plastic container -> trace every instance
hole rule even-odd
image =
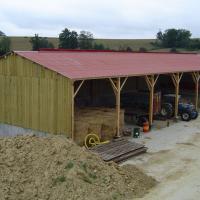
[[[143,125],[143,132],[145,133],[149,132],[150,128],[149,126],[149,122],[144,122]]]
[[[140,135],[140,128],[139,127],[135,127],[133,130],[133,138],[138,138]]]

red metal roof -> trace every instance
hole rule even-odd
[[[161,53],[127,53],[119,52],[77,51],[15,51],[16,54],[26,58],[56,72],[73,80],[90,79],[109,77],[117,77],[136,76],[154,74],[162,74],[176,72],[185,72],[200,71],[200,55],[196,54],[183,54]]]

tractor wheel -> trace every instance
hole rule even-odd
[[[197,119],[198,115],[198,113],[199,112],[195,111],[195,115],[194,113],[191,117],[191,119]]]
[[[162,117],[166,117],[164,118],[169,119],[173,116],[173,108],[171,104],[167,103],[162,105],[160,113]]]
[[[191,119],[191,114],[187,112],[183,112],[185,113],[181,113],[181,119],[184,121],[190,121]]]

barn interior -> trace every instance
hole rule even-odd
[[[113,86],[109,79],[95,79],[93,80],[85,80],[84,82],[78,81],[75,82],[75,88],[80,87],[78,92],[74,100],[75,108],[75,138],[78,143],[81,143],[86,135],[90,133],[94,133],[104,140],[113,138],[116,133],[116,120],[117,116],[116,103],[116,98]],[[149,103],[150,93],[144,76],[140,76],[136,77],[129,77],[126,82],[124,77],[121,82],[125,81],[120,95],[120,133],[128,126],[133,125],[138,125],[142,126],[143,121],[139,121],[144,118],[149,119]],[[154,119],[159,120],[159,115],[161,108],[163,94],[175,94],[175,88],[171,76],[167,74],[165,75],[160,75],[155,84],[153,102],[153,111]],[[195,85],[190,74],[184,73],[180,82],[180,89],[179,94],[183,96],[186,101],[194,103],[195,89]]]

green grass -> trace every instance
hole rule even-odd
[[[53,180],[53,185],[56,185],[58,183],[62,183],[66,181],[66,178],[64,176],[60,176],[56,178]]]
[[[74,166],[74,164],[71,160],[70,163],[69,161],[65,167],[65,169],[69,169],[68,170],[73,168]]]

